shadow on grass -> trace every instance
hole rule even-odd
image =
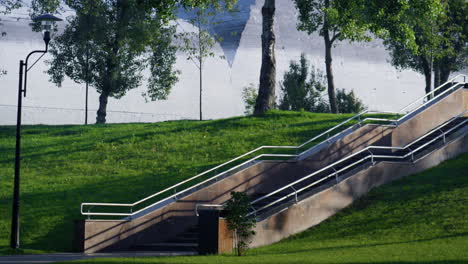
[[[323,251],[327,251],[351,249],[356,249],[373,247],[384,246],[396,245],[416,243],[427,242],[441,239],[454,238],[460,238],[467,237],[468,233],[464,233],[456,234],[452,235],[442,236],[432,238],[422,239],[403,241],[383,243],[376,243],[360,245],[352,245],[342,246],[330,247],[316,248],[301,250],[294,250],[283,252],[282,253],[290,254],[299,253]],[[275,255],[278,253],[271,253],[267,252],[265,253],[259,252],[258,255]]]

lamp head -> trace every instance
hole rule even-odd
[[[50,40],[50,32],[52,28],[53,23],[58,21],[62,21],[63,20],[51,14],[45,13],[47,14],[40,15],[32,19],[36,22],[41,22],[42,27],[44,34],[44,40],[46,44],[47,46]]]

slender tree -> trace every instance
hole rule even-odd
[[[215,56],[214,49],[216,43],[222,41],[222,38],[221,38],[212,32],[208,32],[208,28],[218,23],[215,17],[215,11],[222,12],[222,10],[217,10],[207,7],[200,8],[198,7],[191,10],[186,10],[194,15],[187,21],[196,28],[196,32],[184,32],[180,34],[181,39],[183,40],[181,48],[187,55],[189,60],[193,61],[199,72],[199,121],[203,120],[203,72],[206,59]]]
[[[259,90],[254,111],[254,114],[258,115],[275,108],[276,70],[275,45],[274,20],[275,12],[275,0],[266,0],[262,8],[262,16],[263,20],[262,25],[262,59]]]
[[[328,90],[328,94],[331,111],[334,113],[338,112],[332,62],[332,49],[337,41],[344,40],[357,41],[368,40],[372,39],[369,33],[369,26],[366,21],[359,12],[362,5],[358,0],[294,0],[296,7],[299,12],[299,18],[298,29],[306,32],[310,34],[317,32],[323,37],[325,48],[325,61]]]

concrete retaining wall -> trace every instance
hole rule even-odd
[[[460,89],[450,94],[437,103],[430,106],[422,112],[397,127],[392,136],[392,146],[403,146],[422,136],[435,127],[461,113],[466,109],[465,104],[466,93],[466,89]]]
[[[308,198],[258,223],[255,229],[256,233],[251,245],[253,247],[268,245],[285,238],[291,235],[305,230],[318,224],[349,205],[355,200],[365,194],[373,188],[400,178],[406,176],[420,172],[435,166],[448,159],[453,158],[460,154],[468,151],[468,134],[429,154],[415,163],[397,163],[381,162],[344,180],[332,187]]]

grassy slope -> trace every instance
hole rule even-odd
[[[274,263],[382,263],[468,263],[468,154],[464,154],[439,166],[419,174],[407,177],[373,190],[367,195],[339,213],[316,227],[273,245],[251,250],[247,257],[223,256],[210,256],[155,258],[118,259],[106,259],[83,261],[78,263],[100,263],[104,264],[127,263],[261,263],[269,264]]]
[[[349,117],[350,115],[317,114],[274,111],[263,117],[234,118],[210,121],[179,121],[150,124],[120,124],[100,126],[25,126],[23,131],[21,195],[21,247],[27,249],[35,249],[47,251],[67,251],[71,249],[71,239],[74,219],[80,218],[79,209],[80,202],[132,202],[202,171],[261,145],[288,145],[301,143],[319,133]],[[0,127],[0,237],[0,253],[12,253],[8,250],[11,213],[11,198],[14,168],[15,127]]]

